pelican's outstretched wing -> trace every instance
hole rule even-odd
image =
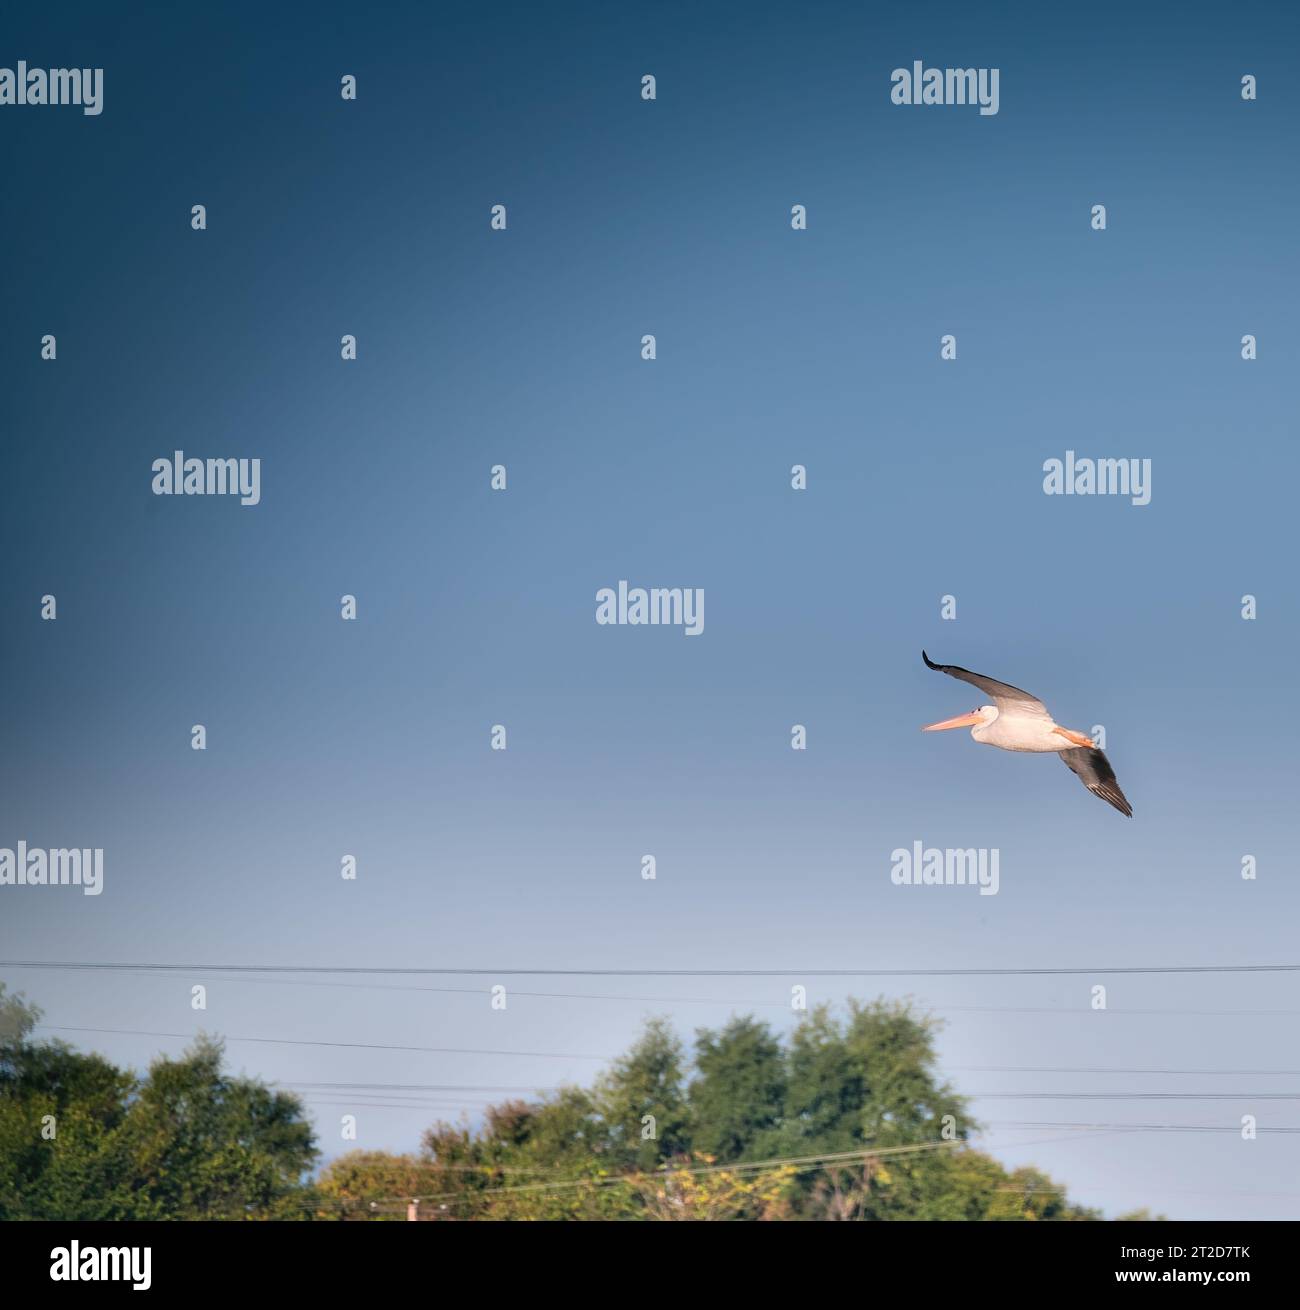
[[[1042,701],[1027,692],[989,677],[959,667],[934,663],[923,650],[923,659],[927,667],[976,686],[990,696],[999,710],[1031,717],[1037,716],[1050,720],[1050,715]]]
[[[1127,817],[1132,817],[1132,809],[1119,786],[1114,772],[1103,752],[1094,748],[1080,747],[1059,752],[1061,759],[1080,779],[1090,792],[1106,801]]]

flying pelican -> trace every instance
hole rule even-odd
[[[926,666],[978,687],[993,698],[994,704],[981,706],[971,712],[925,726],[922,731],[937,731],[972,726],[971,736],[978,742],[1017,752],[1057,753],[1091,793],[1103,799],[1127,817],[1133,816],[1131,808],[1104,753],[1096,747],[1089,735],[1057,725],[1041,701],[1021,689],[959,667],[934,663],[922,652]]]

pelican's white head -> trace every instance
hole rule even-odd
[[[965,714],[924,726],[921,731],[938,731],[971,726],[973,737],[979,729],[992,723],[998,716],[999,710],[994,705],[985,705]]]

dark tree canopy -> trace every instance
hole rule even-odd
[[[626,1054],[588,1088],[566,1087],[538,1102],[507,1101],[487,1109],[479,1125],[436,1123],[426,1131],[419,1154],[354,1151],[330,1162],[314,1182],[308,1175],[318,1153],[298,1098],[224,1071],[220,1042],[200,1037],[181,1058],[158,1058],[142,1076],[58,1042],[34,1040],[38,1011],[0,987],[0,1219],[299,1218],[404,1219],[411,1199],[420,1197],[422,1217],[459,1218],[1089,1220],[1100,1216],[1069,1203],[1062,1188],[1031,1167],[1010,1171],[967,1143],[977,1131],[963,1098],[936,1072],[933,1022],[901,1002],[849,1003],[842,1014],[815,1008],[784,1037],[750,1015],[696,1033],[692,1059],[667,1021],[652,1020]]]
[[[251,1080],[223,1074],[221,1044],[201,1037],[180,1059],[158,1058],[143,1078],[117,1068],[99,1056],[77,1053],[60,1042],[34,1042],[31,1037],[39,1012],[0,987],[0,1219],[152,1219],[301,1217],[305,1177],[316,1157],[313,1134],[298,1100]]]

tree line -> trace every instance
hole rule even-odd
[[[978,1130],[964,1099],[936,1072],[935,1022],[906,1002],[848,1002],[841,1015],[824,1006],[806,1013],[785,1040],[750,1015],[696,1033],[690,1052],[665,1020],[651,1020],[632,1047],[589,1087],[568,1086],[535,1101],[510,1100],[489,1108],[477,1124],[435,1122],[410,1154],[355,1150],[321,1165],[320,1145],[300,1097],[225,1071],[221,1042],[202,1036],[179,1058],[159,1057],[143,1075],[34,1034],[40,1012],[0,984],[0,1219],[295,1219],[369,1221],[409,1217],[447,1220],[512,1219],[1089,1220],[1103,1216],[1069,1201],[1064,1188],[1033,1167],[1010,1170],[969,1143]]]

